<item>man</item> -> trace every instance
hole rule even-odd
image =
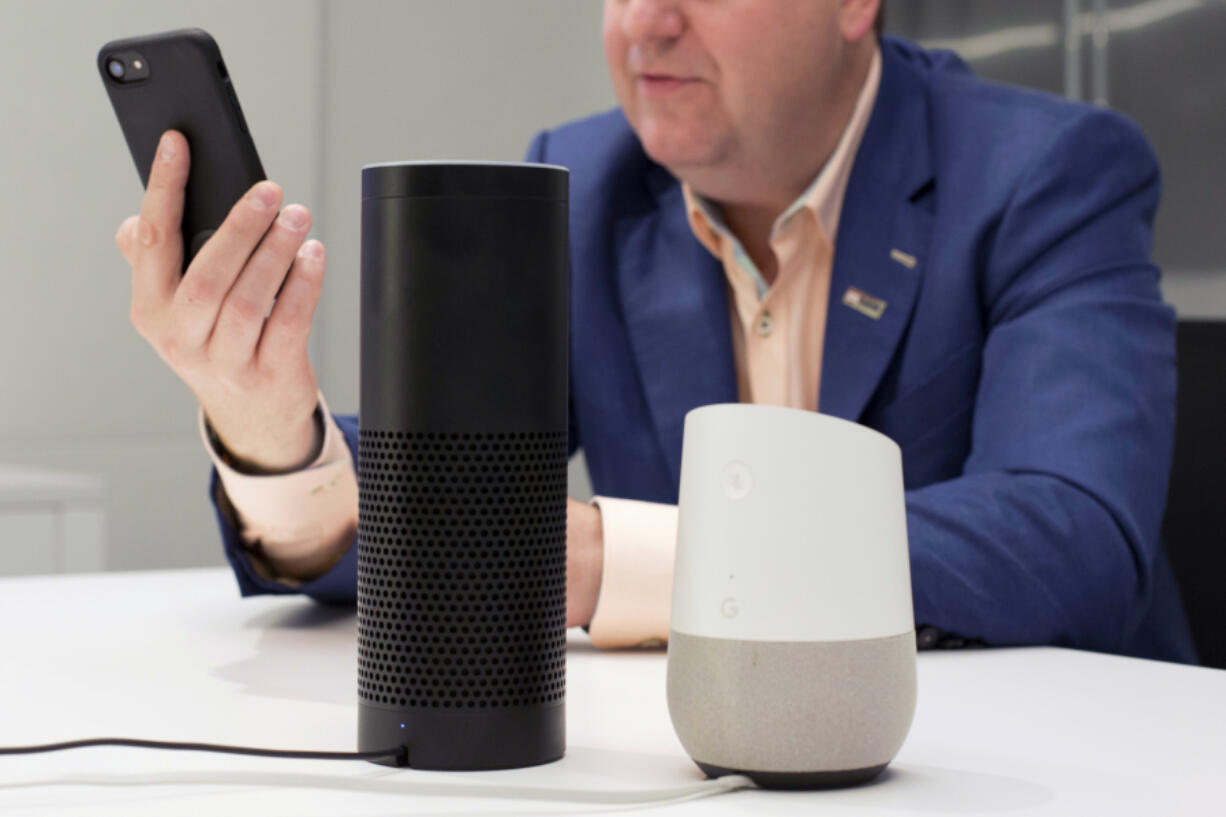
[[[540,134],[528,158],[571,167],[572,319],[571,448],[583,446],[598,500],[568,506],[568,625],[586,625],[598,647],[653,643],[666,637],[682,426],[685,412],[698,405],[739,400],[795,406],[855,420],[890,435],[903,449],[916,618],[923,638],[1003,644],[1048,643],[1184,661],[1196,660],[1158,537],[1174,426],[1173,313],[1159,301],[1158,272],[1149,261],[1151,225],[1158,198],[1158,165],[1137,128],[1114,113],[973,80],[957,58],[873,34],[879,0],[605,0],[604,44],[621,109]],[[261,241],[281,201],[276,184],[257,184],[177,282],[181,246],[177,230],[189,157],[181,135],[165,139],[140,214],[121,225],[117,240],[133,267],[133,323],[195,392],[217,472],[212,486],[227,551],[244,592],[303,592],[323,600],[351,600],[355,594],[356,418],[328,415],[305,352],[324,264],[319,242],[304,242],[310,213],[291,204]],[[282,295],[262,320],[292,259]]]

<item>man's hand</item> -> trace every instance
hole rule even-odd
[[[193,392],[226,448],[243,464],[256,470],[290,470],[306,465],[319,443],[313,417],[317,401],[317,380],[307,356],[308,331],[320,293],[325,264],[323,246],[317,241],[303,242],[312,224],[308,209],[293,203],[277,216],[283,191],[272,181],[258,182],[232,209],[216,233],[203,245],[180,280],[184,252],[181,225],[190,160],[186,138],[177,131],[166,131],[158,147],[139,215],[122,222],[114,239],[132,269],[131,323]]]
[[[599,596],[603,570],[603,537],[600,511],[598,507],[567,498],[567,582],[566,627],[590,625]]]

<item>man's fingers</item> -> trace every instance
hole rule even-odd
[[[263,331],[257,351],[257,363],[261,366],[283,368],[305,361],[308,338],[315,309],[319,300],[326,261],[324,246],[313,238],[302,245]]]
[[[304,206],[295,204],[287,207],[264,237],[224,299],[209,344],[209,360],[232,368],[249,364],[254,356],[267,314],[282,283],[288,275],[298,250],[310,229],[310,213]]]
[[[133,305],[155,302],[164,303],[175,290],[182,267],[183,251],[181,229],[186,184],[190,162],[187,141],[178,131],[167,131],[163,136],[152,164],[135,234],[136,244],[132,249],[134,258]]]
[[[280,186],[266,179],[256,184],[232,208],[225,220],[193,258],[175,294],[174,310],[176,323],[185,341],[192,345],[203,345],[212,333],[223,302],[276,215],[282,196]]]

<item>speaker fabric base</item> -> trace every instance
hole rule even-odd
[[[909,731],[916,704],[915,634],[911,631],[894,636],[860,640],[812,642],[739,640],[690,635],[672,630],[669,641],[667,691],[670,716],[684,749],[702,768],[740,770],[751,776],[794,775],[797,782],[814,775],[832,775],[826,784],[851,784],[869,779],[894,758]]]

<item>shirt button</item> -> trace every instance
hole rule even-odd
[[[769,311],[763,311],[756,323],[755,328],[758,334],[763,337],[769,336],[773,328],[773,320]]]

